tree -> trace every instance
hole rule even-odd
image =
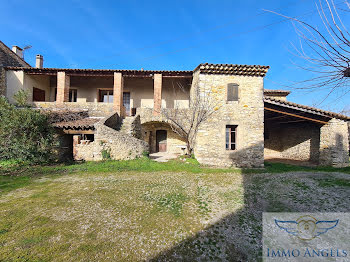
[[[211,90],[204,91],[204,90],[199,91],[198,82],[194,81],[192,87],[191,94],[188,89],[179,83],[177,83],[178,88],[177,90],[173,84],[174,96],[175,98],[177,93],[176,90],[188,94],[188,98],[189,104],[188,108],[183,108],[178,104],[174,103],[174,109],[162,109],[161,112],[170,126],[172,130],[182,138],[186,143],[187,154],[192,155],[194,150],[195,142],[196,137],[200,126],[216,111],[220,108],[220,104]]]
[[[299,37],[299,46],[292,45],[296,55],[306,61],[306,65],[298,67],[315,74],[315,76],[305,80],[295,83],[301,89],[329,89],[328,95],[325,99],[334,91],[340,89],[346,89],[345,92],[350,92],[349,88],[350,72],[350,35],[340,15],[340,11],[344,13],[350,12],[350,4],[346,1],[335,4],[333,0],[319,0],[319,3],[316,3],[318,13],[321,20],[322,26],[318,27],[299,19],[290,17],[272,11],[268,11],[277,14],[291,20],[296,32]],[[338,5],[345,3],[345,9]]]

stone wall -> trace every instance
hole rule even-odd
[[[320,136],[320,165],[328,166],[343,167],[349,165],[349,142],[348,127],[347,122],[337,119],[332,118],[326,125],[321,127]]]
[[[194,76],[191,94],[191,99],[196,99],[196,89],[200,90],[200,95],[209,94],[211,98],[217,101],[218,105],[214,114],[206,122],[201,125],[197,136],[195,148],[195,155],[199,162],[203,164],[209,164],[219,166],[258,167],[264,167],[264,139],[263,137],[264,123],[263,84],[263,77],[238,76],[230,75],[199,74]],[[237,125],[237,137],[236,150],[226,150],[225,145],[225,135],[226,125]],[[239,101],[227,101],[226,97],[227,84],[234,83],[239,84]]]
[[[114,112],[113,109],[113,104],[109,103],[81,102],[66,102],[62,104],[58,104],[54,102],[33,102],[33,106],[38,108],[45,109],[59,109],[71,111],[84,111],[84,110],[89,112],[89,116],[96,117],[105,117],[109,115]]]
[[[317,163],[319,158],[320,129],[320,125],[309,123],[297,123],[289,124],[271,125],[266,122],[265,132],[264,151],[265,159],[278,158],[305,161],[311,161]]]
[[[142,156],[144,152],[148,152],[148,144],[144,141],[127,134],[118,131],[113,128],[117,126],[119,122],[119,117],[115,114],[112,115],[95,124],[94,142],[85,141],[80,143],[74,143],[74,159],[76,160],[97,161],[106,159],[121,160],[125,160],[134,159]],[[140,129],[140,127],[134,127],[136,129]]]

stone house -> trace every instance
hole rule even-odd
[[[80,112],[76,118],[54,123],[61,138],[61,153],[66,156],[71,156],[78,160],[100,160],[104,158],[121,159],[130,159],[138,157],[146,151],[153,152],[169,152],[182,155],[186,146],[185,140],[175,133],[163,114],[164,110],[174,110],[181,109],[192,113],[191,102],[198,95],[210,94],[210,98],[219,104],[209,119],[200,125],[195,141],[194,154],[200,163],[219,166],[263,167],[265,159],[284,159],[298,161],[309,161],[320,165],[347,166],[349,161],[348,117],[338,114],[286,101],[289,91],[264,89],[264,79],[269,66],[222,64],[201,64],[191,71],[90,69],[44,68],[42,56],[38,55],[36,67],[9,65],[5,66],[5,88],[3,92],[10,102],[14,102],[13,95],[21,89],[28,90],[29,102],[36,108],[44,110]]]

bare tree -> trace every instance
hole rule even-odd
[[[178,103],[174,103],[174,108],[168,109],[162,109],[162,114],[173,131],[181,137],[186,143],[187,154],[189,155],[193,154],[195,144],[195,140],[200,126],[216,111],[220,108],[220,104],[211,90],[199,90],[198,83],[194,82],[192,86],[193,90],[191,92],[185,87],[179,83],[177,83],[177,88],[173,83],[174,96],[172,97],[176,98],[177,90],[188,95],[189,106],[186,108],[181,107]]]
[[[299,89],[328,89],[329,93],[325,99],[335,90],[344,89],[343,93],[350,92],[349,86],[350,74],[350,35],[339,13],[348,14],[350,10],[350,5],[346,0],[335,4],[334,0],[320,0],[316,5],[321,22],[321,27],[315,26],[311,24],[294,17],[289,17],[272,11],[266,10],[284,17],[291,20],[296,32],[299,37],[299,46],[293,45],[294,53],[307,62],[305,66],[298,66],[301,68],[310,72],[314,73],[314,77],[301,81],[295,83]],[[339,4],[344,4],[344,8]]]

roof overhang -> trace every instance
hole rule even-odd
[[[113,77],[115,73],[122,73],[123,76],[128,77],[152,77],[156,74],[162,74],[163,77],[191,78],[192,79],[193,71],[177,71],[155,70],[135,70],[101,69],[78,69],[56,68],[32,68],[10,67],[5,67],[6,70],[15,70],[19,71],[20,70],[24,71],[27,75],[57,75],[58,72],[65,72],[71,76],[102,76]]]
[[[302,121],[308,121],[313,122],[319,124],[326,124],[330,119],[335,118],[346,121],[349,121],[349,117],[339,114],[327,111],[294,103],[271,98],[267,97],[264,97],[264,107],[265,111],[270,112],[265,114],[265,121],[277,121],[277,118],[280,123],[282,118],[287,119],[285,118],[293,119],[289,123],[293,122]],[[288,121],[284,122],[288,124]]]

